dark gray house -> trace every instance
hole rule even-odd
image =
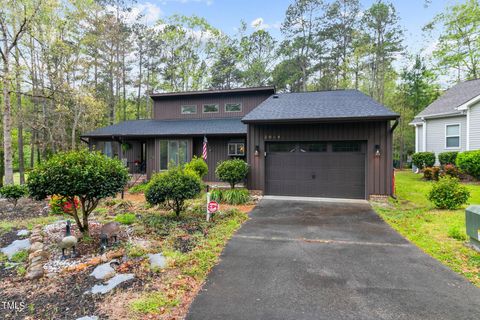
[[[148,178],[155,172],[167,169],[169,163],[180,163],[189,161],[194,155],[201,156],[204,137],[208,139],[208,152],[207,163],[210,169],[206,181],[217,181],[214,172],[217,163],[230,158],[243,158],[251,166],[247,182],[248,188],[272,195],[306,196],[367,199],[373,195],[391,195],[393,174],[392,159],[392,134],[399,116],[357,90],[345,90],[298,93],[275,93],[274,87],[236,89],[156,94],[150,95],[154,102],[153,119],[145,120],[127,121],[90,132],[83,135],[91,147],[123,160],[132,172],[144,172]]]

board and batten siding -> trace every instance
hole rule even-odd
[[[430,152],[434,152],[438,158],[439,153],[451,151],[466,151],[466,116],[455,116],[455,117],[432,119],[427,119],[426,134],[427,138],[426,144],[425,151]],[[451,124],[460,124],[460,148],[446,148],[446,126]]]
[[[241,118],[255,108],[262,102],[268,98],[271,94],[269,93],[232,93],[221,95],[183,96],[177,97],[170,97],[158,99],[154,99],[153,118],[159,120],[188,119],[201,119],[224,118]],[[242,108],[241,112],[225,112],[225,103],[242,103]],[[197,110],[196,114],[181,114],[181,105],[197,105]],[[203,113],[203,104],[217,104],[219,107],[219,111],[214,113]]]
[[[418,150],[415,151],[417,152],[422,152],[424,151],[424,147],[423,142],[424,144],[423,137],[423,125],[417,125],[416,128],[417,132],[416,133],[416,140]]]
[[[390,121],[371,122],[341,123],[296,124],[286,124],[264,125],[248,124],[248,131],[247,158],[250,166],[250,170],[247,182],[249,189],[265,191],[265,143],[275,141],[341,141],[354,140],[367,142],[366,163],[366,199],[371,195],[392,195],[392,176],[393,172],[392,149],[392,137]],[[380,146],[381,157],[375,157],[375,144]],[[255,146],[259,146],[259,156],[254,155]]]
[[[470,144],[469,149],[472,150],[479,150],[480,148],[480,102],[475,105],[471,106],[469,111],[470,133]]]
[[[172,136],[174,137],[157,138],[148,140],[146,146],[147,161],[146,162],[147,179],[150,179],[154,173],[160,172],[160,140],[187,140],[187,161],[190,161],[192,157],[192,150],[193,152],[192,146],[193,138],[179,137]]]

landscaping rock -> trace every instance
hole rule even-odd
[[[165,268],[167,264],[166,258],[164,257],[162,253],[158,253],[156,254],[148,254],[149,259],[151,268]]]
[[[109,292],[112,290],[120,284],[127,281],[134,279],[134,274],[120,274],[116,275],[108,281],[105,285],[101,284],[99,285],[95,285],[90,291],[84,292],[86,293],[98,294],[96,293],[104,294]]]
[[[30,248],[30,252],[35,252],[41,250],[43,250],[43,244],[44,243],[36,241],[38,242],[33,242],[33,243]]]
[[[17,233],[17,236],[24,237],[29,235],[30,233],[30,231],[26,229],[21,229],[23,230],[19,230]]]
[[[98,265],[93,271],[90,275],[91,276],[92,276],[99,280],[103,280],[112,277],[114,274],[115,276],[115,271],[110,265],[110,263],[103,263],[105,264]]]
[[[6,255],[9,259],[16,253],[22,250],[28,249],[31,247],[30,240],[28,239],[23,239],[21,240],[16,240],[6,247],[0,249],[1,252]]]
[[[49,255],[50,254],[46,251],[42,250],[37,250],[37,251],[30,253],[28,258],[31,260],[36,257],[42,257],[46,259],[48,259]]]
[[[77,320],[96,320],[100,319],[96,316],[85,316],[83,317],[75,319]]]
[[[43,267],[38,267],[34,268],[33,268],[29,271],[27,273],[25,277],[27,278],[25,279],[32,280],[41,278],[44,274],[44,272]]]

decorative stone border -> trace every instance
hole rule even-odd
[[[32,232],[30,237],[30,241],[32,244],[29,250],[28,263],[27,274],[26,272],[25,278],[29,280],[40,279],[44,274],[44,264],[48,261],[49,257],[49,253],[44,249],[42,230],[42,226],[36,226]]]

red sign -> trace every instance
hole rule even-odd
[[[207,208],[209,213],[215,213],[219,208],[219,204],[215,201],[210,201],[208,204]]]

